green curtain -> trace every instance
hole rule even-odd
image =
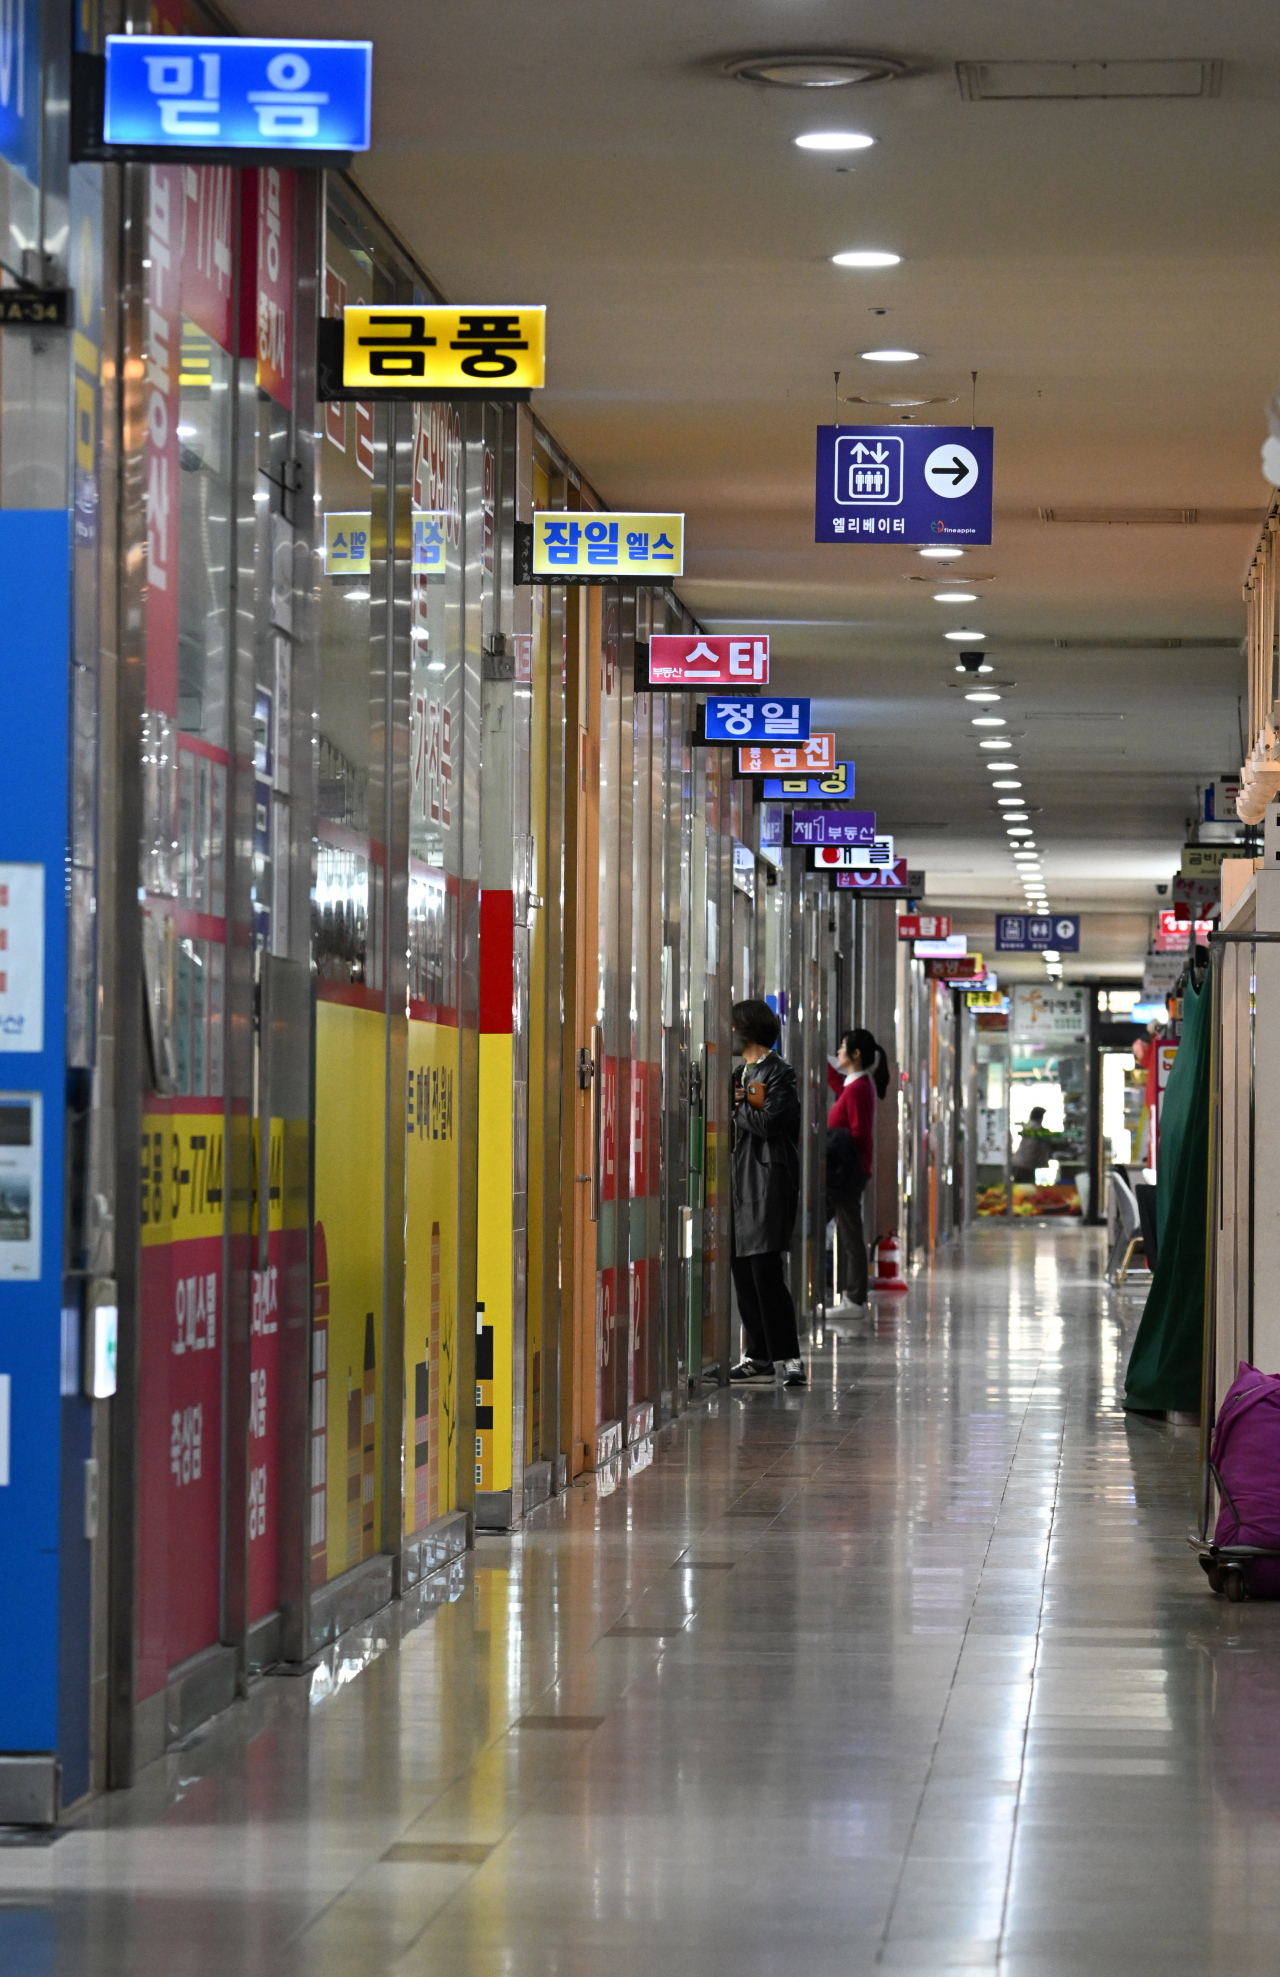
[[[1125,1406],[1139,1411],[1198,1412],[1201,1406],[1206,1252],[1211,1052],[1211,977],[1207,974],[1198,993],[1187,982],[1180,1042],[1166,1089],[1159,1131],[1156,1211],[1158,1259],[1145,1310],[1136,1335],[1126,1378]]]

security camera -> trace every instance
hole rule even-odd
[[[962,664],[965,671],[970,672],[978,672],[985,661],[986,654],[981,651],[967,651],[962,656]]]
[[[1158,895],[1162,897],[1167,895],[1169,889],[1167,884],[1157,884],[1156,889]]]

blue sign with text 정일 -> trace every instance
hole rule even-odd
[[[934,541],[989,546],[992,538],[993,428],[929,426],[856,428],[824,426],[817,429],[815,540],[822,543],[845,542],[924,544]]]
[[[705,734],[708,742],[742,742],[787,744],[810,739],[810,703],[808,698],[784,700],[764,697],[728,698],[708,696],[705,713]]]
[[[107,36],[104,141],[110,145],[184,148],[346,152],[368,150],[371,139],[371,42],[111,35]]]

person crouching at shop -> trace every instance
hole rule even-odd
[[[732,1080],[731,1169],[731,1265],[747,1353],[730,1371],[731,1381],[771,1380],[779,1363],[787,1386],[804,1386],[807,1377],[800,1354],[795,1307],[785,1278],[783,1257],[790,1245],[798,1204],[800,1107],[795,1072],[775,1051],[780,1034],[780,1020],[766,1002],[753,1000],[735,1004],[732,1011],[735,1050],[742,1056]]]
[[[837,1064],[845,1074],[845,1085],[828,1113],[828,1214],[834,1214],[837,1231],[837,1301],[829,1315],[834,1318],[860,1316],[865,1309],[868,1293],[868,1261],[861,1199],[873,1167],[876,1102],[884,1097],[889,1077],[886,1055],[867,1029],[856,1029],[843,1034],[837,1055]]]

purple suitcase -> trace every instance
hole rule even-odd
[[[1267,1375],[1243,1361],[1219,1411],[1212,1442],[1211,1463],[1222,1501],[1214,1537],[1218,1551],[1244,1547],[1280,1553],[1280,1375]],[[1254,1558],[1242,1561],[1250,1595],[1255,1598],[1280,1598],[1280,1555],[1275,1558]]]

